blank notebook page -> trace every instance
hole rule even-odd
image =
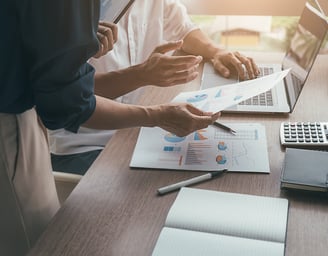
[[[186,188],[182,188],[168,214],[165,225],[167,227],[171,227],[190,230],[233,236],[284,243],[285,239],[288,210],[288,201],[285,199],[223,192]]]

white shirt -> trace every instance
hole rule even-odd
[[[106,72],[126,68],[144,62],[157,46],[169,41],[174,41],[182,39],[196,27],[191,21],[184,6],[178,0],[136,0],[117,25],[118,27],[118,40],[114,46],[114,49],[105,56],[98,59],[91,59],[90,62],[95,68],[97,72]],[[103,149],[114,133],[116,131],[110,130],[97,130],[80,127],[77,134],[61,129],[49,132],[50,149],[52,153],[60,155],[79,153],[100,149]],[[136,103],[138,96],[143,92],[141,88],[118,99],[125,103]]]

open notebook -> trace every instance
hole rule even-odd
[[[180,191],[168,214],[166,221],[153,251],[153,256],[173,256],[177,255],[196,256],[202,255],[211,256],[217,255],[270,256],[283,256],[285,251],[285,245],[288,210],[288,203],[287,199],[258,196],[214,191],[183,187]]]

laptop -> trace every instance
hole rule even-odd
[[[318,54],[327,32],[328,25],[325,15],[320,11],[315,8],[307,2],[302,13],[295,33],[290,42],[290,44],[281,64],[257,64],[261,72],[261,75],[264,75],[291,68],[291,71],[282,82],[278,84],[272,89],[266,92],[225,110],[223,112],[241,112],[264,113],[291,113],[294,108],[303,88],[313,64]],[[201,85],[201,89],[205,89],[220,85],[234,83],[238,82],[238,77],[232,77],[227,79],[219,75],[211,63],[207,62],[204,67]]]
[[[110,22],[117,24],[121,18],[126,12],[135,0],[101,0],[100,3],[101,7],[100,8],[100,20],[102,20]]]

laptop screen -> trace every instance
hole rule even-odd
[[[291,72],[286,78],[286,88],[290,105],[292,111],[300,94],[303,87],[318,53],[325,38],[327,30],[327,23],[325,15],[309,4],[307,2],[301,16],[295,33],[290,42],[289,48],[283,61],[283,69],[292,68]]]

